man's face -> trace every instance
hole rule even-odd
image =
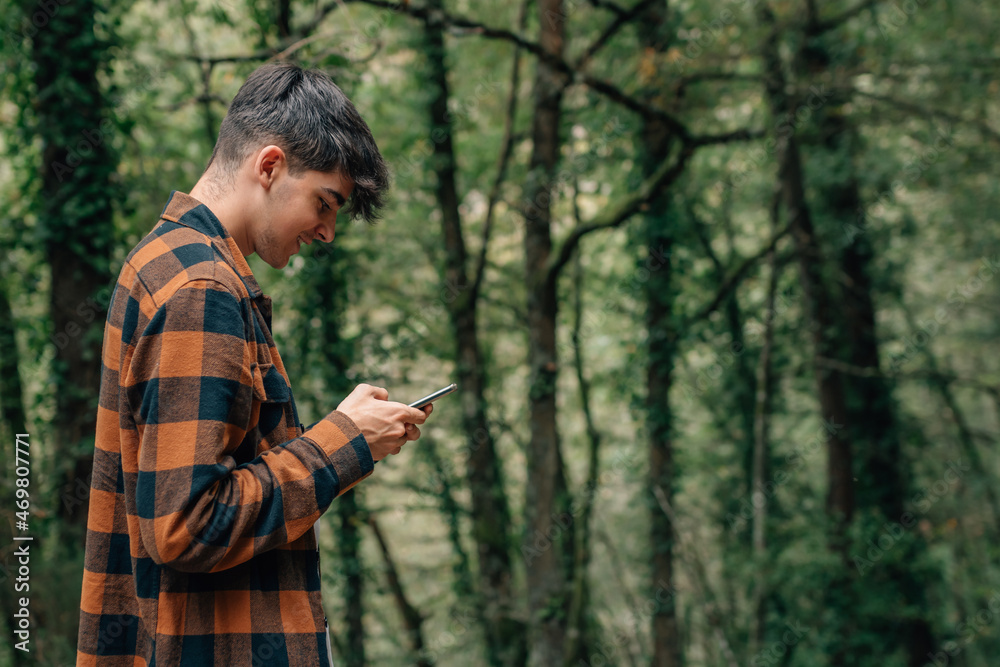
[[[292,176],[285,170],[274,182],[267,200],[266,210],[258,221],[254,243],[254,250],[266,263],[276,268],[284,268],[292,255],[297,253],[303,244],[309,245],[315,240],[330,242],[334,239],[337,212],[353,191],[354,183],[345,174],[308,171]]]

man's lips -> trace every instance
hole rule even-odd
[[[297,254],[301,249],[302,244],[310,245],[314,239],[314,237],[306,237],[299,235],[296,239],[297,246],[293,254]]]

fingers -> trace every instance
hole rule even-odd
[[[419,409],[398,402],[390,401],[388,391],[384,388],[366,384],[359,384],[351,394],[342,403],[340,409],[357,424],[367,440],[376,461],[390,454],[398,454],[406,443],[418,440],[421,436],[421,429],[416,425],[424,423],[433,410],[431,404]]]
[[[424,409],[412,408],[404,405],[405,411],[404,418],[407,423],[421,424],[424,423],[429,413],[424,411]]]
[[[390,451],[390,454],[395,455],[400,453],[403,446],[408,442],[417,440],[420,436],[420,429],[413,424],[407,423],[405,426],[405,433],[402,437],[403,442],[394,449]]]
[[[430,413],[430,405],[420,408],[410,408],[407,404],[397,403],[400,409],[398,418],[408,424],[421,424],[425,422],[427,417]]]

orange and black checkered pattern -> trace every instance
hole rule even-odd
[[[374,465],[364,436],[347,416],[335,411],[305,431],[299,422],[285,369],[270,333],[271,308],[234,240],[207,207],[184,193],[173,193],[155,229],[129,254],[117,282],[106,322],[78,646],[78,665],[326,665],[330,660],[320,589],[319,563],[314,524],[337,496],[370,474]]]

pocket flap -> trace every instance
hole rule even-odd
[[[289,398],[289,389],[281,374],[272,363],[258,363],[253,365],[253,389],[255,397],[262,402],[272,403],[277,402],[287,402]]]

